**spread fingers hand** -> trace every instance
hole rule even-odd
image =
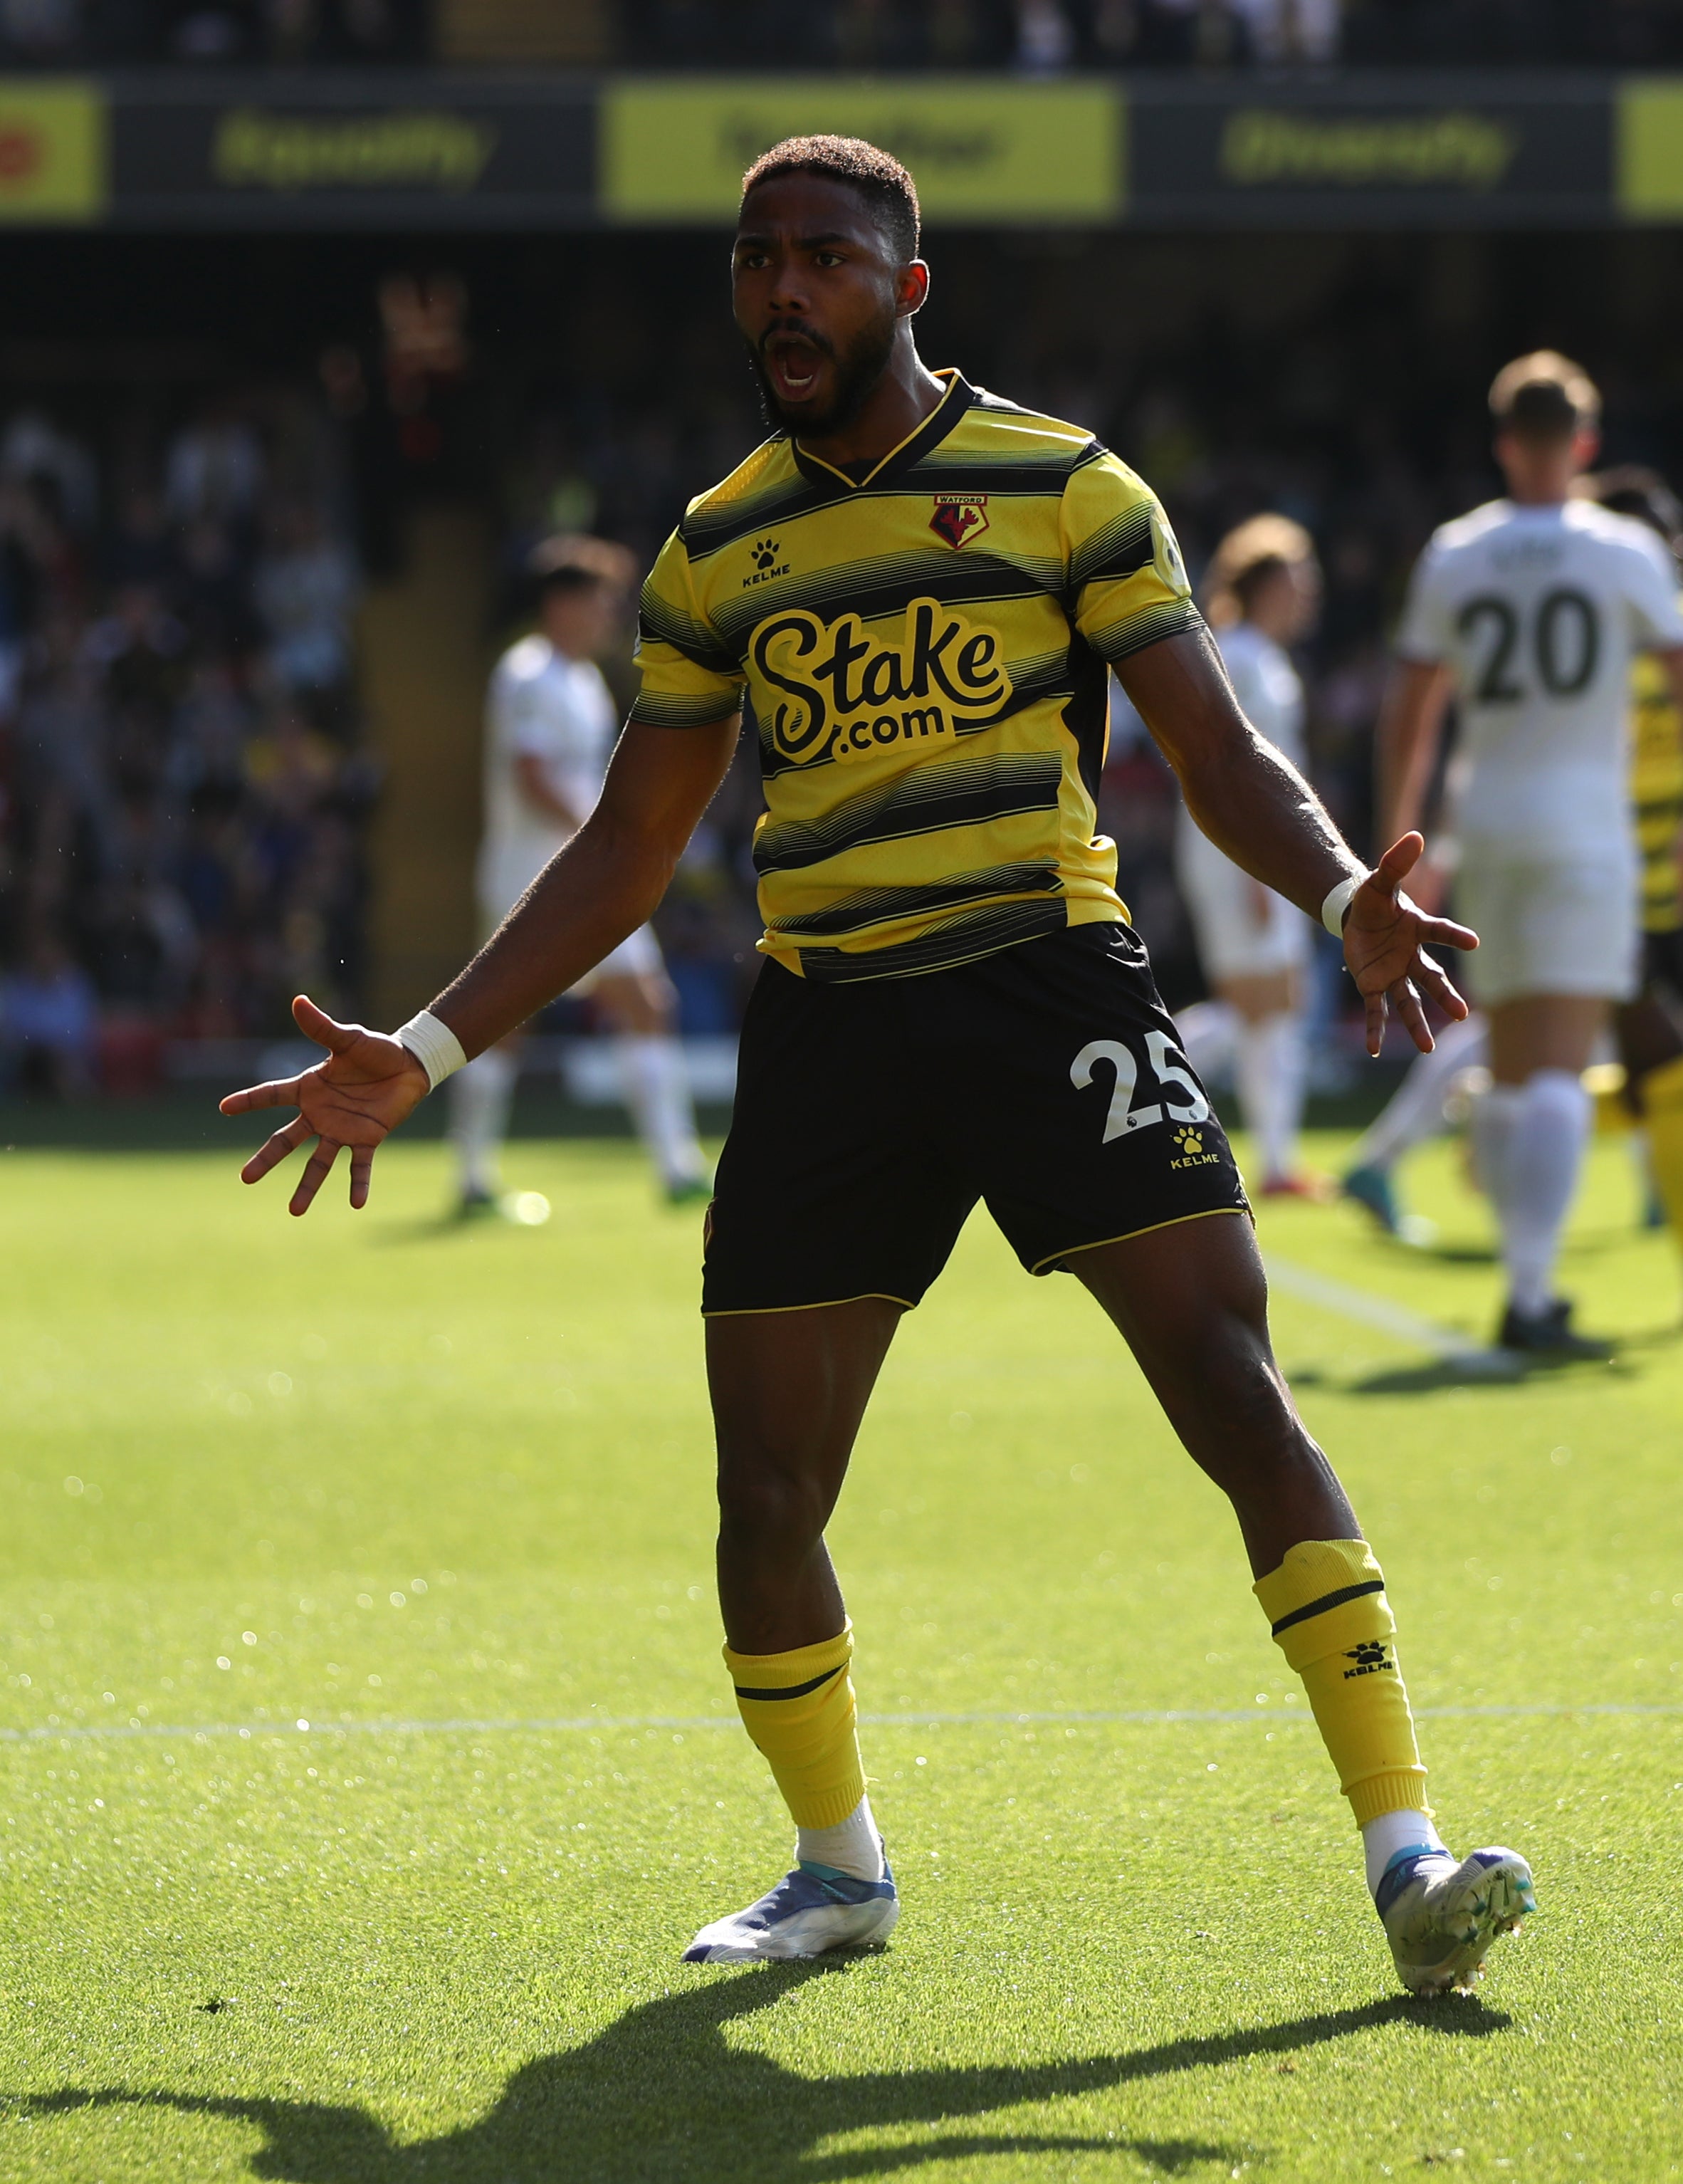
[[[1471,1012],[1469,1005],[1439,965],[1430,957],[1422,953],[1416,956],[1412,972],[1413,978],[1430,1000],[1448,1016],[1457,1021],[1464,1019]]]
[[[1419,991],[1411,979],[1405,978],[1391,990],[1391,998],[1399,1018],[1417,1049],[1423,1053],[1432,1051],[1435,1042],[1425,1017]]]
[[[301,1216],[307,1212],[331,1169],[341,1147],[339,1141],[325,1139],[319,1140],[300,1177],[289,1204],[289,1212],[295,1216]]]
[[[302,1076],[285,1080],[272,1080],[230,1094],[219,1102],[219,1112],[231,1116],[277,1106],[297,1106]]]
[[[274,1133],[240,1170],[242,1182],[255,1184],[315,1134],[301,1116]]]

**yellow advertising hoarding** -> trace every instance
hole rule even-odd
[[[718,224],[735,218],[743,170],[763,152],[787,135],[826,132],[863,136],[893,153],[914,171],[925,213],[932,219],[1025,224],[1108,222],[1118,217],[1124,197],[1125,110],[1119,90],[1105,82],[1016,83],[985,79],[875,80],[812,77],[729,80],[622,80],[605,86],[599,115],[600,203],[608,217],[625,221]]]
[[[78,222],[94,220],[104,212],[108,196],[107,99],[96,86],[75,81],[0,77],[0,223]]]
[[[1683,212],[1683,81],[1675,78],[1628,81],[1619,86],[1615,119],[1614,200],[1617,210],[1627,219],[1675,220]]]

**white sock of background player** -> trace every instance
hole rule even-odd
[[[617,1035],[613,1043],[623,1095],[642,1139],[653,1160],[663,1181],[669,1185],[686,1184],[705,1177],[705,1161],[696,1135],[692,1105],[682,1050],[678,1040],[669,1034]]]
[[[1517,1094],[1507,1145],[1501,1195],[1497,1201],[1511,1298],[1517,1310],[1530,1316],[1541,1312],[1549,1304],[1560,1235],[1577,1184],[1579,1171],[1592,1119],[1592,1102],[1574,1072],[1547,1068],[1533,1073]]]
[[[1303,1022],[1299,1012],[1280,1012],[1256,1022],[1240,1022],[1237,1031],[1237,1081],[1241,1113],[1256,1145],[1261,1172],[1265,1181],[1282,1180],[1296,1172],[1307,1066]]]
[[[506,1135],[518,1070],[518,1057],[513,1053],[493,1046],[458,1071],[450,1079],[451,1135],[456,1149],[461,1190],[465,1198],[492,1197],[497,1190],[499,1150]]]
[[[1469,1118],[1474,1181],[1489,1199],[1500,1220],[1506,1191],[1508,1151],[1522,1096],[1521,1088],[1493,1084],[1474,1101]]]
[[[1454,1078],[1462,1070],[1486,1065],[1489,1039],[1486,1021],[1476,1013],[1465,1021],[1447,1025],[1439,1033],[1433,1052],[1415,1056],[1394,1095],[1350,1153],[1347,1167],[1387,1169],[1408,1150],[1445,1130],[1444,1106]]]

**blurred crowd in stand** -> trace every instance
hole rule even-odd
[[[786,9],[757,0],[627,0],[619,51],[632,64],[675,66],[1008,69],[1040,75],[1083,67],[1199,65],[1220,68],[1265,61],[1326,62],[1337,58],[1340,0],[831,0],[831,4]]]
[[[1236,68],[1330,64],[1668,64],[1683,59],[1683,0],[552,0],[546,14],[504,0],[0,0],[0,64],[14,67],[153,64],[328,65],[522,59],[668,68],[1014,69],[1038,75],[1083,67]]]
[[[33,403],[0,420],[0,1086],[53,1093],[138,1087],[156,1078],[164,1041],[273,1035],[286,1030],[289,997],[301,985],[353,1003],[361,972],[362,822],[374,790],[353,700],[351,621],[359,583],[336,448],[325,410],[305,391],[275,387],[206,399],[167,427],[140,410],[120,421],[104,448]]]
[[[715,67],[990,68],[1047,75],[1077,68],[1191,67],[1205,70],[1331,64],[1668,64],[1683,58],[1683,5],[1674,0],[838,0],[794,8],[768,0],[624,0],[617,57],[634,65]]]
[[[76,67],[94,64],[411,64],[430,58],[431,9],[427,0],[0,0],[0,63],[8,67]]]
[[[1333,64],[1462,65],[1519,63],[1661,64],[1683,59],[1683,0],[839,0],[791,8],[774,0],[623,0],[617,55],[631,64],[703,67],[1011,68],[1036,75],[1077,68],[1193,67],[1205,70]]]

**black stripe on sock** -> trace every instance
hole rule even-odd
[[[805,1682],[792,1687],[762,1689],[734,1686],[736,1698],[754,1701],[779,1701],[792,1700],[811,1693],[842,1672],[846,1666],[845,1663]]]
[[[1289,1613],[1271,1625],[1271,1635],[1276,1638],[1291,1627],[1349,1602],[1384,1590],[1383,1577],[1359,1583],[1332,1592]]]

